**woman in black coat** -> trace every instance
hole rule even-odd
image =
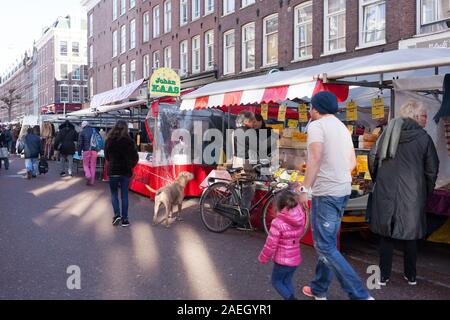
[[[123,227],[129,226],[128,213],[128,189],[130,177],[132,176],[132,171],[138,162],[139,157],[135,143],[131,138],[128,132],[128,126],[126,122],[122,120],[119,120],[113,129],[108,133],[105,144],[105,158],[108,162],[107,173],[109,177],[110,188],[112,199],[112,205],[114,210],[113,225],[116,226],[121,222]],[[120,209],[118,195],[119,186],[121,190],[122,209],[122,213]]]
[[[426,123],[426,110],[415,101],[410,101],[401,107],[401,118],[392,120],[388,127],[372,150],[370,156],[372,160],[371,172],[375,185],[372,197],[371,208],[370,227],[373,232],[381,236],[380,253],[381,285],[385,285],[389,280],[391,272],[394,240],[402,240],[404,247],[404,276],[410,285],[416,285],[416,264],[417,240],[426,237],[426,219],[425,208],[427,199],[433,192],[438,173],[439,161],[433,141],[423,128]]]
[[[75,155],[75,141],[77,141],[77,134],[73,125],[67,119],[59,128],[59,132],[55,139],[54,145],[54,149],[60,152],[61,170],[60,176],[66,176],[66,162],[68,162],[68,172],[69,176],[72,176],[73,158],[74,153]]]

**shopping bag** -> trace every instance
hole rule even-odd
[[[1,149],[0,147],[0,158],[8,158],[9,154],[8,149],[6,147],[2,147]]]

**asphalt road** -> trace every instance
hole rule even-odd
[[[73,178],[60,178],[58,168],[54,163],[50,163],[50,173],[30,181],[22,178],[24,161],[15,157],[11,162],[10,171],[0,170],[0,299],[234,299],[239,300],[258,299],[281,299],[270,285],[271,265],[260,265],[256,258],[265,241],[263,233],[230,230],[222,234],[209,233],[202,225],[198,211],[196,198],[185,201],[183,222],[174,222],[169,229],[151,225],[152,201],[135,193],[130,193],[130,228],[111,226],[112,214],[108,184],[98,181],[94,187],[87,187],[81,175]],[[402,256],[396,251],[393,276],[390,285],[380,290],[370,290],[375,299],[450,299],[450,248],[446,246],[421,245],[418,284],[415,288],[408,286],[402,278]],[[377,263],[376,245],[356,235],[348,235],[343,238],[342,247],[346,256],[362,278],[368,279],[367,266]],[[306,299],[300,292],[301,285],[307,284],[314,274],[316,255],[312,247],[302,246],[303,263],[294,276],[299,299]],[[68,290],[67,283],[70,275],[67,271],[70,266],[79,266],[81,289]],[[335,280],[328,293],[328,299],[348,299]]]

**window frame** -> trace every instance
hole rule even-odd
[[[172,66],[172,57],[171,46],[168,46],[163,49],[164,55],[164,67],[169,68],[173,67]],[[166,54],[169,53],[169,55]]]
[[[188,4],[188,0],[180,0],[180,17],[179,15],[180,23],[180,27],[183,26],[187,25],[189,21],[189,14],[188,16],[189,11]],[[182,9],[181,9],[184,5],[185,3],[185,7],[186,19],[184,22],[182,18],[185,18],[181,15],[184,13]]]
[[[151,12],[147,11],[145,13],[144,11],[142,18],[143,24],[143,43],[149,42],[150,40],[150,13]],[[146,18],[147,16],[147,20],[146,22]]]
[[[137,78],[136,69],[136,60],[134,59],[130,61],[130,65],[129,76],[130,83],[135,82]],[[133,75],[134,77],[131,76]],[[134,76],[133,74],[134,72]]]
[[[60,103],[69,103],[70,101],[70,86],[65,84],[61,84],[59,85],[60,89]],[[67,100],[63,100],[62,88],[67,88]]]
[[[121,63],[120,70],[121,74],[120,75],[121,82],[120,84],[121,86],[125,86],[127,83],[127,63],[123,63],[122,65]]]
[[[235,74],[236,70],[235,64],[236,52],[236,43],[235,30],[231,29],[226,31],[223,34],[223,75],[226,75]],[[226,50],[232,47],[233,49],[233,57],[232,61],[235,62],[230,65],[233,66],[232,71],[228,71],[227,67],[229,63],[227,53],[229,52]],[[227,36],[231,34],[233,34],[233,46],[227,46],[226,41],[227,43]]]
[[[118,6],[119,0],[113,0],[112,3],[112,21],[113,21],[117,20],[118,16]]]
[[[147,55],[143,55],[142,61],[144,62],[142,64],[143,68],[143,77],[145,78],[150,77],[151,71],[151,67],[150,54],[145,54]],[[146,64],[146,60],[147,58],[147,62]]]
[[[267,59],[268,59],[267,51],[268,47],[267,38],[271,35],[276,33],[274,32],[270,34],[267,34],[266,30],[267,26],[266,25],[266,21],[271,19],[276,16],[278,21],[278,27],[276,32],[277,36],[277,42],[279,45],[279,15],[280,14],[276,13],[268,16],[263,19],[263,67],[268,67],[277,65],[279,61],[279,52],[277,52],[277,60],[276,62],[268,63]]]
[[[136,48],[136,20],[134,19],[133,18],[130,22],[130,37],[129,42],[130,40],[130,45],[129,50],[132,50]]]
[[[161,67],[161,59],[160,52],[161,51],[157,50],[152,53],[152,67],[153,69],[157,69]],[[156,59],[156,55],[157,57],[159,59]]]
[[[242,72],[246,72],[255,70],[256,66],[256,24],[255,22],[251,22],[242,26],[241,31],[241,68]],[[253,48],[255,59],[253,67],[246,67],[246,65],[248,61],[246,59],[248,58],[246,54],[247,44],[247,43],[253,41]],[[250,27],[253,27],[253,39],[249,40],[245,40],[246,29]]]
[[[77,64],[74,64],[70,67],[72,68],[71,79],[72,80],[77,81],[81,81],[81,66]],[[74,77],[75,73],[73,72],[76,70],[78,70],[78,74],[77,72],[78,77]],[[75,68],[76,67],[78,68]]]
[[[256,3],[256,1],[254,0],[241,0],[241,8],[245,8],[252,5]],[[245,5],[244,3],[245,1]]]
[[[81,89],[79,85],[72,85],[71,88],[72,95],[71,95],[72,97],[71,102],[74,103],[81,103],[82,98],[81,95]],[[77,88],[78,88],[78,100],[75,100],[74,89]]]
[[[118,56],[118,31],[117,29],[113,31],[112,36],[112,57],[114,58]]]
[[[211,30],[206,31],[204,37],[204,42],[205,54],[204,52],[205,58],[205,71],[215,70],[214,69],[214,65],[215,61],[214,56],[214,45],[215,47],[214,40],[214,29],[209,29]],[[211,43],[208,43],[207,38],[209,34],[212,34],[212,39]],[[208,48],[210,47],[212,48],[211,53],[211,59],[209,62],[208,60],[209,56]],[[210,66],[209,63],[211,61],[212,63]]]
[[[205,0],[204,3],[204,16],[206,16],[214,12],[215,8],[215,1],[213,0]],[[212,7],[208,10],[208,7],[209,3],[212,3]]]
[[[117,67],[113,67],[112,72],[112,88],[114,89],[119,87],[119,83],[118,79],[119,81],[118,72],[118,67],[116,66]]]
[[[309,46],[307,42],[305,48],[311,47],[311,55],[299,56],[300,46],[299,35],[300,34],[299,30],[303,25],[307,30],[307,25],[311,23],[311,31],[313,26],[314,17],[312,14],[311,20],[304,22],[298,23],[298,15],[300,11],[303,7],[313,6],[313,1],[308,1],[297,5],[294,9],[294,61],[298,61],[305,60],[313,58],[313,52],[312,33],[311,36],[311,42]]]
[[[359,48],[363,48],[376,46],[386,44],[386,23],[387,14],[386,10],[387,8],[386,4],[386,0],[358,0],[359,22],[359,36],[358,34]],[[365,42],[364,39],[365,32],[364,29],[365,22],[364,17],[365,15],[364,8],[373,5],[377,3],[384,4],[385,8],[385,19],[384,38],[381,40],[370,42]]]
[[[189,71],[189,65],[188,50],[189,52],[188,40],[184,40],[180,42],[179,48],[180,54],[179,53],[180,59],[180,70],[179,70],[181,78],[183,76],[184,76],[188,75]],[[182,50],[183,45],[185,45],[185,51]],[[183,66],[183,62],[185,62],[185,66]]]
[[[164,18],[164,32],[165,34],[171,32],[172,28],[172,11],[171,0],[167,0],[163,2]],[[167,12],[167,4],[169,4],[169,9]]]
[[[124,54],[127,50],[127,36],[126,38],[127,29],[126,25],[122,25],[120,29],[121,31],[121,41],[120,50],[120,54]]]
[[[60,41],[60,48],[59,52],[60,56],[64,56],[64,57],[68,56],[68,41],[64,40],[62,41]],[[65,42],[65,54],[63,54],[63,45]]]
[[[128,1],[124,0],[120,0],[120,16],[121,16],[125,15],[127,10],[126,9],[126,2]]]
[[[192,37],[191,41],[192,61],[192,74],[200,73],[201,71],[201,39],[200,35],[195,35],[197,36]],[[196,66],[194,62],[195,58],[195,54],[196,56],[198,53],[198,68],[195,68]],[[198,40],[198,47],[194,47],[194,42],[197,42]]]
[[[345,5],[344,9],[341,9],[331,14],[328,12],[329,4],[329,0],[324,0],[324,28],[323,51],[323,55],[345,52],[346,50],[346,23],[347,19],[346,10],[347,0],[345,0]],[[329,49],[330,39],[330,32],[329,34],[330,29],[329,18],[333,16],[339,16],[344,14],[344,37],[338,37],[332,41],[337,40],[339,43],[339,39],[344,39],[344,47],[332,50]],[[338,28],[338,33],[340,31]]]
[[[195,21],[199,19],[200,19],[201,15],[201,0],[191,0],[191,21]],[[198,9],[198,15],[195,15],[195,9]],[[198,8],[196,8],[197,6],[198,4]]]
[[[153,39],[158,38],[161,36],[160,19],[161,21],[160,14],[160,7],[161,6],[157,5],[152,9],[153,25]],[[157,16],[156,14],[157,12]],[[157,30],[157,34],[156,32]]]
[[[235,12],[236,8],[235,7],[235,0],[223,0],[222,9],[222,16],[226,16]],[[231,11],[227,11],[230,5],[232,5],[232,9],[229,10]]]

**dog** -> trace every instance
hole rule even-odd
[[[155,197],[154,212],[153,221],[153,225],[157,225],[157,217],[160,205],[163,204],[166,210],[165,215],[165,221],[166,227],[169,227],[169,218],[172,218],[173,212],[173,207],[178,205],[177,220],[182,221],[181,217],[182,203],[184,199],[184,188],[190,181],[194,179],[194,175],[189,172],[181,172],[175,181],[171,183],[166,186],[156,190],[147,185],[146,184],[146,188],[151,192],[156,194]]]

